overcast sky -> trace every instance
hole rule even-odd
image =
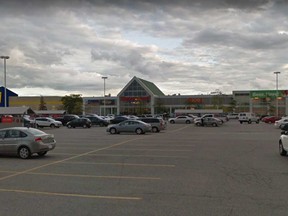
[[[234,90],[260,90],[276,88],[276,75],[272,72],[279,71],[279,89],[287,89],[288,69],[288,4],[286,0],[279,1],[259,0],[182,0],[174,1],[156,0],[121,0],[109,1],[101,0],[40,1],[32,0],[19,1],[13,0],[1,1],[0,11],[0,55],[7,55],[11,57],[7,62],[7,87],[20,96],[40,95],[44,96],[53,95],[62,96],[72,94],[80,94],[84,96],[103,96],[103,76],[107,76],[106,85],[106,93],[116,96],[129,81],[135,76],[155,83],[166,95],[171,94],[191,95],[196,94],[208,94],[216,90],[229,94]],[[4,85],[4,72],[3,59],[0,63],[0,85]]]

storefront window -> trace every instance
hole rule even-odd
[[[137,81],[133,81],[129,87],[124,91],[122,95],[120,95],[120,113],[125,114],[137,114],[150,113],[151,98],[150,96],[146,91]]]

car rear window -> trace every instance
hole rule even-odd
[[[40,130],[34,128],[31,128],[27,129],[27,131],[34,135],[45,135],[46,133]]]

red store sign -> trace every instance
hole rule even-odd
[[[136,101],[149,101],[150,100],[150,96],[140,97],[127,97],[123,96],[119,98],[121,99],[119,100],[128,102],[131,101],[129,102]]]

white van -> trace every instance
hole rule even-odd
[[[249,113],[245,112],[243,113],[239,113],[238,116],[239,121],[242,125],[243,122],[248,122],[246,123],[250,124],[253,122],[257,122],[255,123],[259,124],[260,120],[254,113]]]

